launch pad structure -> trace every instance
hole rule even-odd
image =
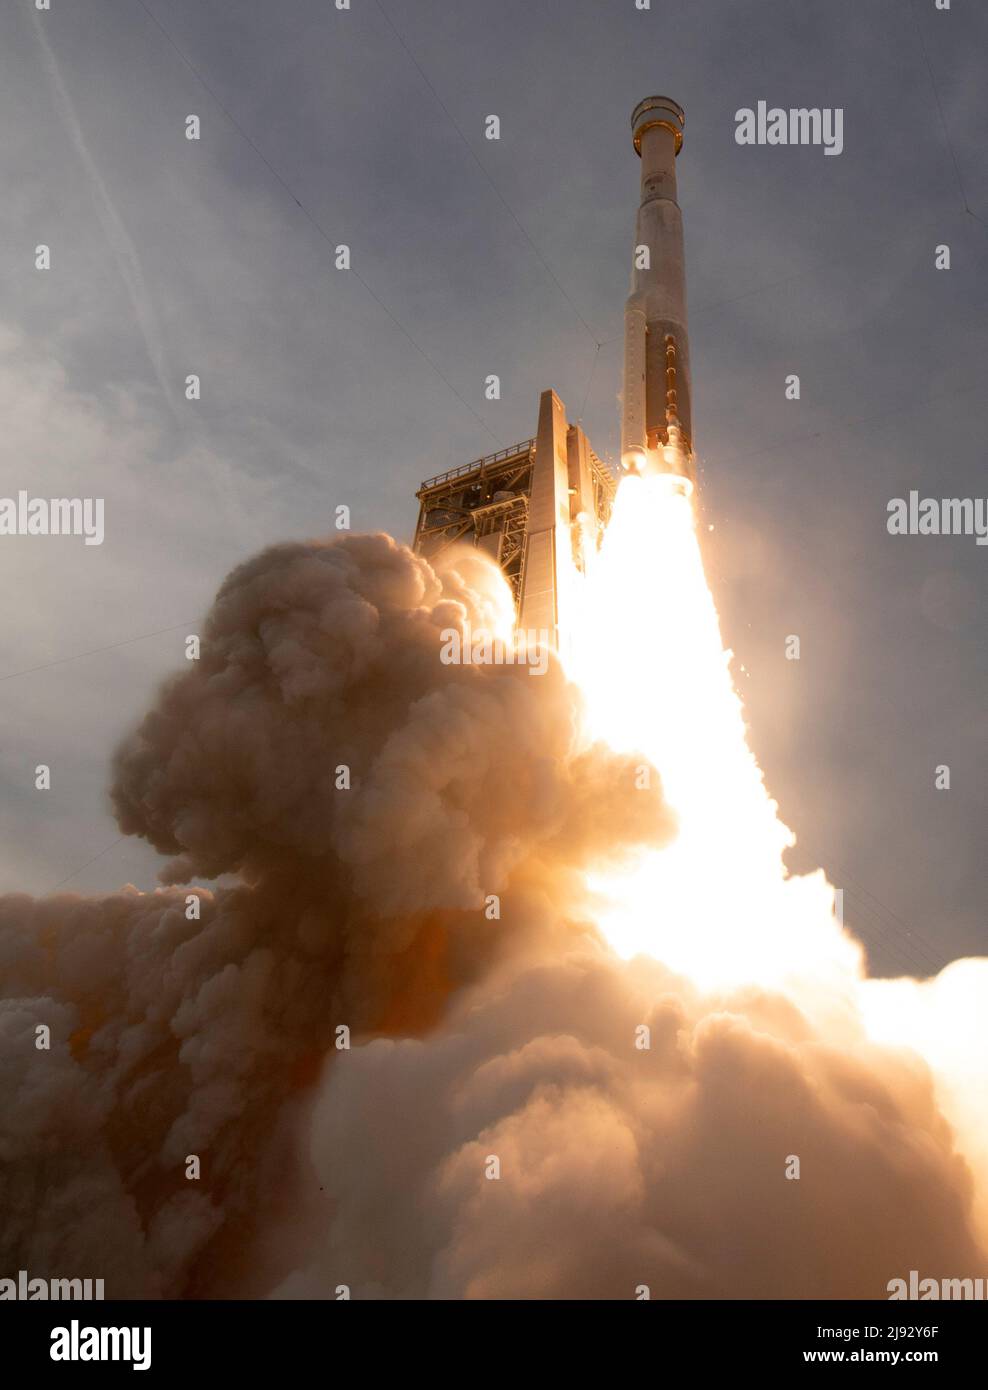
[[[579,424],[568,424],[564,405],[553,390],[542,391],[536,437],[424,481],[416,494],[420,507],[413,548],[428,560],[456,543],[472,545],[488,554],[502,569],[514,594],[517,629],[545,634],[558,651],[568,632],[571,576],[587,575],[610,517],[617,480],[598,458]],[[637,104],[631,117],[632,145],[640,160],[640,198],[636,221],[631,290],[625,304],[624,367],[621,413],[621,465],[630,473],[665,476],[669,485],[689,496],[696,483],[686,299],[683,222],[677,196],[676,161],[682,147],[686,114],[671,98],[652,95]]]
[[[476,546],[500,566],[514,595],[517,628],[548,633],[551,642],[558,647],[564,587],[560,575],[561,563],[568,563],[577,574],[585,574],[609,520],[616,487],[615,478],[596,455],[580,425],[568,423],[563,402],[551,388],[541,393],[536,436],[424,481],[416,494],[420,507],[413,548],[428,560],[456,543]]]

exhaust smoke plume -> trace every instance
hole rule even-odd
[[[535,680],[521,667],[445,666],[438,661],[441,629],[511,626],[504,582],[489,561],[467,553],[438,572],[385,536],[363,536],[327,545],[282,545],[241,566],[223,585],[202,633],[202,659],[164,687],[154,707],[117,754],[112,796],[121,827],[172,857],[161,875],[169,884],[238,873],[240,886],[119,893],[106,898],[0,899],[0,1016],[4,1104],[0,1132],[3,1190],[1,1267],[99,1272],[112,1295],[264,1292],[243,1253],[266,1220],[290,1222],[293,1112],[315,1080],[343,1024],[355,1034],[420,1031],[436,1021],[450,993],[511,949],[536,949],[538,934],[511,912],[512,894],[550,895],[560,909],[543,934],[578,934],[579,872],[586,861],[620,859],[630,842],[668,838],[674,824],[659,795],[635,791],[632,759],[579,740],[579,698],[557,667]],[[503,893],[501,921],[485,919],[485,900]],[[186,1180],[186,1157],[201,1157],[202,1179]],[[51,1050],[34,1046],[39,1024],[51,1028]]]
[[[825,880],[788,880],[780,863],[787,839],[749,752],[690,524],[658,494],[622,486],[570,669],[441,664],[440,631],[455,626],[510,631],[511,601],[499,571],[474,552],[433,567],[383,535],[273,548],[238,568],[221,588],[203,631],[202,659],[170,682],[116,757],[112,796],[120,825],[169,857],[158,893],[0,899],[0,1063],[3,1073],[1,1271],[78,1272],[106,1278],[107,1296],[335,1296],[343,1284],[357,1297],[633,1297],[644,1284],[654,1297],[878,1297],[910,1267],[935,1277],[980,1274],[986,1266],[982,1146],[971,1087],[985,1078],[962,1033],[986,994],[977,963],[954,963],[953,1044],[942,1036],[944,986],[864,981],[859,948],[836,925]],[[659,606],[653,565],[675,565],[680,630]],[[612,582],[625,590],[607,648],[589,661]],[[669,545],[640,547],[634,533],[636,507]],[[692,716],[703,713],[710,730],[705,752]],[[35,1046],[39,1024],[51,1028],[50,1050]],[[201,1158],[201,1179],[185,1176],[191,1154]],[[233,886],[189,887],[228,874]]]

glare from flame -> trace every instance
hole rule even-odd
[[[782,856],[796,838],[782,822],[748,743],[742,705],[735,690],[696,536],[693,502],[661,475],[622,480],[604,542],[580,594],[580,608],[564,659],[586,698],[588,733],[623,751],[639,751],[662,779],[664,794],[678,816],[678,831],[667,847],[644,854],[632,868],[594,879],[600,929],[619,955],[652,954],[705,991],[749,985],[781,990],[819,1025],[830,1042],[851,1047],[866,1041],[918,1051],[932,1070],[938,1101],[975,1176],[975,1216],[988,1240],[988,1124],[982,1100],[988,1081],[984,1020],[988,1007],[988,960],[956,960],[932,980],[866,978],[864,950],[834,917],[834,890],[820,871],[803,876],[789,874]]]
[[[620,956],[653,955],[704,991],[750,986],[780,990],[820,1026],[829,1042],[853,1048],[868,1042],[912,1049],[930,1066],[938,1101],[975,1178],[973,1216],[988,1241],[988,1121],[982,1101],[988,1084],[988,1050],[984,1041],[984,1017],[988,1010],[988,959],[955,960],[932,980],[867,980],[863,949],[834,916],[834,890],[822,873],[790,875],[781,856],[796,840],[781,820],[752,752],[700,553],[692,501],[661,476],[624,478],[599,554],[579,593],[579,609],[566,654],[566,668],[585,693],[588,734],[624,751],[640,751],[678,817],[678,832],[666,847],[646,853],[629,869],[596,877],[591,886],[599,898],[598,925]]]
[[[652,953],[705,987],[750,982],[777,983],[812,969],[855,973],[860,950],[834,923],[833,892],[821,872],[807,877],[789,876],[782,855],[796,838],[781,821],[747,741],[742,706],[733,686],[729,653],[723,650],[717,614],[704,574],[691,499],[660,476],[626,478],[620,486],[604,543],[582,593],[582,609],[573,633],[567,665],[586,697],[590,733],[622,751],[640,751],[651,765],[680,821],[677,836],[667,848],[647,854],[632,871],[592,884],[606,900],[600,927],[619,954]]]

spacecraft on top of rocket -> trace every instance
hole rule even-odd
[[[684,110],[670,98],[652,95],[636,105],[631,121],[634,147],[641,160],[641,198],[637,217],[631,291],[625,305],[625,343],[620,463],[630,472],[667,475],[683,492],[692,493],[695,479],[682,217],[677,201],[675,161],[683,142]]]

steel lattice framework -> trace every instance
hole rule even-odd
[[[598,546],[610,516],[616,486],[614,478],[597,457],[579,425],[568,425],[562,400],[551,390],[541,393],[538,435],[423,481],[416,495],[420,506],[413,547],[427,559],[434,559],[455,543],[470,544],[483,551],[500,566],[513,592],[518,622],[549,631],[557,641],[560,633],[559,566],[563,560],[584,572]]]
[[[530,439],[424,481],[416,495],[421,507],[413,547],[428,558],[435,557],[456,541],[466,541],[481,545],[500,565],[513,591],[517,608],[523,587],[525,547],[536,440]]]

